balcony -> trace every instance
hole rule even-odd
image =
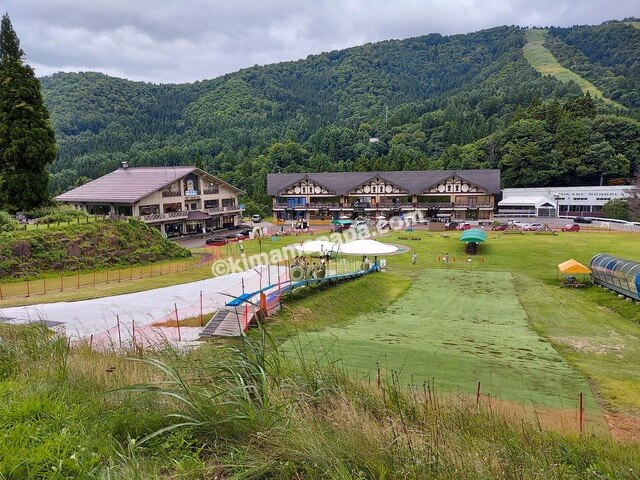
[[[162,191],[162,197],[166,198],[169,197],[179,197],[181,196],[181,192],[169,191]]]
[[[493,208],[493,204],[491,202],[487,203],[461,203],[457,202],[453,204],[454,208],[468,208],[472,209],[481,208]]]
[[[203,194],[207,195],[214,194],[219,194],[219,189],[217,188],[213,189],[204,189]]]
[[[448,209],[452,208],[452,203],[450,202],[419,202],[415,204],[416,208],[427,209]]]
[[[243,211],[245,210],[244,205],[231,205],[227,206],[217,207],[207,209],[208,214],[222,214],[232,212]]]
[[[165,221],[172,220],[177,220],[182,219],[187,217],[188,213],[187,211],[178,211],[176,212],[168,212],[164,214],[160,213],[140,216],[139,219],[147,223],[152,223]]]

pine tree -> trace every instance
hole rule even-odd
[[[49,200],[47,165],[55,160],[56,148],[55,135],[50,122],[48,111],[44,105],[39,82],[32,68],[23,61],[24,53],[20,47],[19,40],[12,26],[9,16],[5,14],[2,18],[0,30],[0,203],[9,211],[26,210],[40,206]]]

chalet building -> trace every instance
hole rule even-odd
[[[199,233],[239,224],[244,208],[238,201],[241,190],[193,166],[175,167],[130,167],[124,162],[122,168],[56,197],[58,201],[71,205],[90,214],[115,215],[136,218],[159,229],[169,237]]]
[[[484,222],[492,222],[496,194],[500,193],[500,171],[496,169],[479,170],[415,171],[269,174],[267,178],[267,192],[273,199],[273,213],[275,221],[306,220],[311,223],[321,223],[342,217],[355,218],[359,216],[377,217],[382,216],[386,217],[419,211],[426,217],[436,219],[449,219]]]

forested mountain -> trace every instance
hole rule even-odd
[[[623,23],[610,23],[597,26],[584,26],[569,28],[552,28],[545,46],[551,50],[559,63],[584,77],[600,88],[605,95],[627,106],[640,109],[640,29]]]
[[[311,56],[299,61],[249,68],[211,80],[181,85],[156,85],[122,80],[95,73],[58,74],[42,79],[43,90],[59,142],[59,155],[53,167],[52,189],[57,192],[115,169],[125,159],[132,165],[197,164],[248,191],[250,209],[269,202],[265,195],[266,172],[281,171],[399,170],[404,169],[502,167],[504,186],[529,185],[587,184],[630,175],[640,159],[637,90],[634,83],[639,81],[638,57],[627,44],[638,40],[625,24],[609,24],[601,26],[551,30],[550,40],[599,70],[592,75],[608,82],[608,71],[616,75],[615,88],[601,88],[628,109],[622,112],[583,96],[579,87],[536,72],[523,57],[524,31],[516,27],[500,27],[465,35],[443,36],[436,34],[402,40],[387,41]],[[616,47],[615,39],[625,40]]]

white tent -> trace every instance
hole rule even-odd
[[[383,243],[373,240],[358,240],[347,243],[340,244],[340,252],[346,254],[369,255],[381,255],[395,253],[399,250],[396,246]]]
[[[339,246],[341,245],[330,242],[324,241],[312,241],[306,242],[299,244],[295,244],[294,247],[295,250],[305,254],[318,253],[326,253],[338,251]]]

